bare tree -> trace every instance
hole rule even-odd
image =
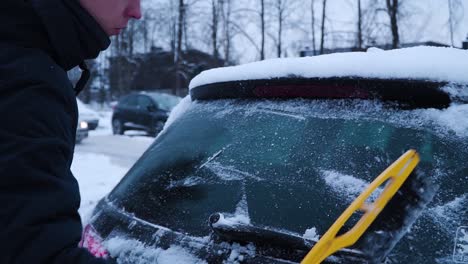
[[[146,4],[142,7],[143,17],[137,24],[141,25],[144,44],[144,49],[147,53],[153,47],[157,46],[166,47],[172,51],[175,49],[173,33],[171,32],[176,29],[172,27],[175,23],[175,11],[172,2],[168,2],[164,0],[154,0],[150,2],[144,2],[141,4]]]
[[[320,49],[320,54],[323,54],[324,52],[324,47],[325,31],[326,13],[326,8],[327,0],[323,0],[322,9],[322,15],[321,28],[321,32]]]
[[[358,31],[359,29],[359,23],[361,27],[361,39],[362,37],[361,48],[367,45],[377,45],[379,41],[385,44],[388,39],[389,24],[387,19],[388,15],[387,8],[381,5],[382,1],[378,0],[372,0],[364,1],[360,0],[360,16],[358,11]],[[356,40],[356,47],[359,43],[359,32],[357,33]],[[386,6],[385,0],[383,2]]]
[[[453,15],[453,11],[452,0],[448,0],[449,18],[449,28],[450,34],[451,44],[452,48],[454,45],[454,41],[453,34],[454,36],[453,27],[453,18],[452,20]]]
[[[229,64],[231,60],[230,55],[231,57],[231,42],[233,37],[232,32],[232,23],[231,19],[232,13],[232,1],[230,0],[221,0],[221,7],[223,24],[224,38],[223,42],[224,54],[224,61],[225,65]]]
[[[259,57],[256,59],[264,60],[266,56],[266,38],[268,25],[267,16],[268,0],[250,1],[239,1],[223,0],[225,8],[225,12],[223,20],[225,29],[224,31],[225,37],[223,47],[229,56],[228,60],[232,61],[233,42],[233,38],[238,35],[246,39],[256,51]],[[251,25],[256,24],[259,31],[252,31]],[[227,42],[230,45],[226,45]]]
[[[399,4],[400,4],[399,0],[386,0],[387,10],[388,14],[390,18],[390,23],[392,35],[392,48],[398,48],[400,43],[399,36],[398,22]]]
[[[171,20],[170,27],[171,49],[175,55],[177,51],[177,29],[178,9],[177,9],[175,4],[174,1],[169,1],[170,3]],[[174,56],[174,61],[176,61],[176,56]]]
[[[222,5],[222,1],[220,0],[211,0],[211,13],[212,17],[211,26],[211,38],[212,42],[213,56],[217,59],[219,58],[218,43],[218,34],[219,26],[220,10]]]
[[[261,7],[260,11],[261,29],[261,45],[260,56],[260,60],[264,60],[265,58],[265,23],[266,25],[265,16],[265,0],[260,0]]]
[[[312,41],[312,45],[313,53],[315,56],[316,52],[316,45],[315,22],[315,0],[311,0],[311,27]]]
[[[178,9],[178,13],[177,34],[177,38],[176,51],[174,55],[175,67],[175,78],[176,80],[175,87],[173,91],[174,95],[179,95],[179,92],[181,88],[181,75],[182,53],[182,42],[185,25],[184,26],[186,8],[185,5],[184,0],[179,0]]]
[[[361,0],[357,0],[358,2],[358,26],[357,35],[358,43],[357,47],[359,50],[362,49],[363,43],[362,24],[362,15]]]
[[[265,59],[265,51],[267,23],[266,18],[267,17],[266,10],[267,5],[266,4],[266,0],[260,0],[260,10],[257,6],[251,9],[249,8],[242,8],[235,11],[239,13],[242,12],[244,17],[251,21],[252,15],[255,14],[260,21],[260,44],[259,46],[255,40],[254,42],[255,37],[250,34],[244,27],[236,23],[235,22],[234,26],[239,32],[241,34],[249,40],[259,53],[260,57],[260,61]],[[253,3],[258,4],[258,2],[256,1]]]
[[[296,13],[297,15],[296,5],[297,7],[298,0],[275,0],[272,2],[273,10],[273,15],[274,19],[277,23],[277,27],[275,27],[276,32],[272,36],[275,42],[276,49],[276,53],[277,57],[281,57],[283,55],[284,43],[283,36],[288,29],[294,24],[294,28],[298,28],[296,24],[292,23],[291,14]]]
[[[287,3],[288,4],[286,0],[276,0],[275,5],[275,6],[277,13],[278,23],[277,42],[277,57],[280,58],[282,54],[282,42],[283,28],[285,16],[285,11]]]
[[[454,32],[458,26],[458,25],[461,21],[463,14],[458,11],[464,10],[463,9],[463,5],[460,0],[447,0],[448,2],[449,18],[448,20],[450,37],[450,42],[452,47],[455,46],[454,37]]]

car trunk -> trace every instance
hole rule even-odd
[[[196,101],[157,138],[155,142],[107,198],[107,202],[146,223],[164,227],[174,232],[200,238],[212,235],[209,219],[214,213],[222,213],[231,223],[257,226],[312,240],[319,238],[309,235],[314,232],[321,236],[340,214],[365,187],[371,181],[406,150],[413,148],[420,152],[422,160],[418,169],[440,185],[440,190],[431,205],[416,223],[410,235],[405,237],[393,252],[392,257],[404,263],[434,262],[438,259],[449,258],[453,252],[453,239],[458,226],[468,218],[468,211],[455,212],[467,204],[466,184],[461,184],[468,171],[466,163],[468,148],[466,140],[426,118],[424,110],[403,110],[386,106],[375,100],[321,100],[299,99],[279,100],[256,99],[227,99],[219,100]],[[122,225],[122,233],[133,233],[128,226]],[[283,257],[292,256],[286,252]]]

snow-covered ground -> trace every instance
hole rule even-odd
[[[154,138],[145,135],[141,133],[129,131],[125,136],[113,136],[110,124],[111,112],[98,112],[100,119],[99,127],[95,130],[89,132],[89,137],[84,139],[82,143],[76,146],[75,151],[74,161],[72,165],[72,171],[77,179],[79,184],[81,197],[81,204],[79,212],[82,217],[83,223],[86,224],[94,207],[101,198],[107,195],[154,140]]]

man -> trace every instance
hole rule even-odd
[[[118,34],[126,25],[129,19],[137,19],[141,17],[139,0],[0,0],[0,226],[0,264],[17,263],[31,264],[42,263],[72,264],[77,263],[107,263],[93,257],[84,249],[77,248],[82,232],[80,217],[77,212],[80,202],[78,185],[70,170],[73,155],[78,112],[75,95],[83,86],[88,72],[82,61],[95,57],[110,44],[109,36]],[[78,65],[83,69],[84,76],[74,89],[69,81],[65,72]]]

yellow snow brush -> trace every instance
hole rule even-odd
[[[409,150],[377,177],[353,202],[341,215],[329,229],[313,247],[300,264],[318,264],[339,251],[354,245],[358,242],[358,247],[353,249],[359,250],[365,255],[370,255],[372,263],[382,261],[397,242],[406,233],[407,227],[415,221],[426,204],[431,200],[433,196],[422,194],[429,189],[420,176],[412,176],[408,182],[409,175],[417,175],[413,171],[420,161],[418,153],[414,150]],[[352,215],[360,212],[362,215],[356,224],[345,233],[337,235]],[[373,202],[368,198],[380,187],[384,187],[379,196]],[[380,237],[379,239],[363,237],[364,233],[373,233],[373,236],[387,233],[385,238]],[[377,218],[391,200],[393,204],[386,208],[384,217]],[[368,230],[373,223],[380,226],[374,228],[375,232]],[[396,217],[391,224],[388,218]],[[400,222],[401,226],[395,227],[395,222]],[[374,223],[375,218],[380,219]]]

